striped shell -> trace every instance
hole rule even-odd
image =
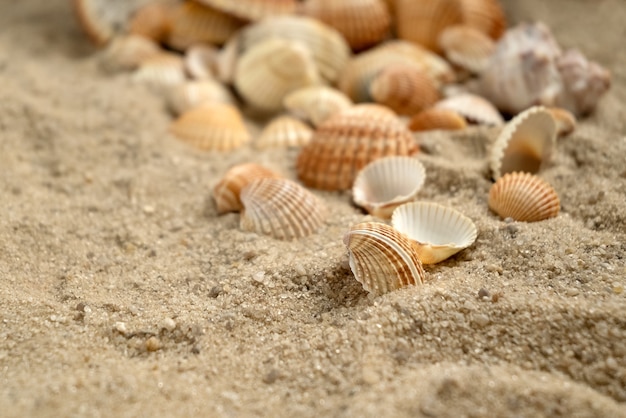
[[[165,94],[165,92],[173,86],[184,83],[186,77],[185,75],[183,59],[180,55],[170,52],[162,51],[155,55],[152,55],[142,61],[138,68],[134,72],[132,77],[134,81],[147,84],[159,92]]]
[[[490,165],[494,180],[507,173],[517,171],[536,173],[549,161],[556,143],[556,125],[550,112],[540,106],[535,106],[524,111],[508,122],[497,138],[492,148],[490,158]]]
[[[434,108],[453,110],[465,117],[468,121],[479,124],[499,126],[504,124],[504,119],[497,109],[488,101],[477,95],[465,93],[447,98],[436,103]]]
[[[479,30],[495,40],[500,38],[506,29],[507,24],[505,15],[499,0],[460,0],[461,9],[463,18],[463,23],[473,27]]]
[[[464,117],[454,110],[434,108],[430,108],[414,115],[409,122],[408,126],[410,130],[415,132],[419,131],[436,130],[458,130],[467,128],[467,123]]]
[[[212,151],[229,151],[242,146],[250,140],[250,136],[244,124],[239,110],[233,105],[212,103],[191,109],[183,114],[170,125],[170,132],[181,140],[203,150]]]
[[[390,218],[393,211],[397,206],[413,200],[421,189],[426,177],[424,167],[420,161],[413,157],[401,156],[392,156],[375,160],[360,171],[355,180],[352,190],[354,203],[364,208],[371,214],[380,218]]]
[[[425,279],[425,274],[421,263],[417,257],[413,244],[407,237],[388,225],[374,222],[366,222],[352,226],[343,238],[343,242],[347,246],[349,258],[349,265],[357,281],[362,284],[364,289],[374,295],[380,295],[411,285],[422,285]]]
[[[398,37],[421,45],[435,52],[440,52],[438,41],[439,35],[446,27],[457,24],[462,23],[462,12],[460,7],[459,0],[396,0],[396,21],[398,33]]]
[[[276,239],[291,240],[307,236],[317,231],[323,224],[325,220],[325,206],[316,196],[300,185],[290,180],[279,178],[265,178],[255,180],[242,189],[240,196],[244,209],[241,215],[240,226],[243,230],[254,232],[271,236]]]
[[[473,244],[477,236],[477,229],[472,220],[454,209],[432,202],[411,202],[398,207],[392,214],[392,226],[415,241],[419,259],[423,264],[434,264],[442,261]]]
[[[250,183],[255,180],[263,178],[281,178],[282,176],[270,169],[255,163],[243,163],[235,166],[228,170],[219,182],[213,187],[213,196],[216,203],[218,214],[235,211],[239,211],[243,209],[243,205],[240,199],[240,195],[243,188]]]
[[[511,218],[517,221],[530,222],[539,221],[557,216],[560,209],[560,202],[556,191],[546,182],[534,174],[515,172],[505,174],[494,183],[490,189],[488,202],[490,209],[503,218]]]
[[[341,92],[333,88],[325,86],[312,86],[296,90],[288,94],[283,100],[283,104],[286,109],[295,115],[303,119],[310,121],[314,126],[318,126],[331,116],[342,110],[352,106],[351,100]]]
[[[161,48],[153,40],[137,35],[124,35],[113,38],[104,51],[101,57],[101,63],[103,68],[107,71],[111,72],[133,70],[137,68],[144,61],[161,53]]]
[[[197,81],[187,81],[171,88],[167,97],[168,101],[168,105],[174,114],[179,115],[198,106],[209,103],[215,103],[234,104],[235,100],[229,90],[224,87],[221,83],[213,80],[199,80]]]
[[[143,36],[160,44],[166,37],[170,27],[170,14],[172,9],[170,4],[163,2],[150,2],[136,10],[129,21],[128,30],[130,34]]]
[[[439,38],[439,43],[448,60],[454,64],[475,74],[480,74],[487,66],[491,56],[495,48],[495,43],[488,35],[473,27],[468,25],[455,25],[447,28],[442,32]]]
[[[229,14],[231,14],[245,20],[255,21],[272,16],[288,14],[295,12],[297,2],[294,0],[197,0],[200,2]]]
[[[275,118],[267,124],[259,136],[253,143],[258,148],[271,148],[275,147],[280,148],[293,147],[297,147],[305,145],[310,141],[313,135],[313,129],[303,122],[291,116],[284,115]]]
[[[370,162],[382,157],[394,155],[412,155],[418,152],[419,148],[410,132],[390,110],[376,105],[356,105],[333,116],[319,126],[309,144],[301,150],[296,164],[298,176],[306,186],[329,190],[346,190],[351,188],[358,172]]]

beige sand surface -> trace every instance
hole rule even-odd
[[[560,140],[554,163],[542,174],[559,192],[563,209],[558,218],[534,224],[505,223],[488,211],[486,200],[490,183],[485,154],[498,130],[474,128],[459,134],[429,134],[419,136],[428,177],[421,198],[452,205],[474,219],[480,231],[474,246],[450,260],[427,269],[428,283],[375,298],[368,297],[348,268],[342,233],[365,216],[351,205],[349,194],[316,192],[331,207],[327,225],[315,236],[288,244],[239,230],[237,213],[218,217],[209,190],[228,167],[241,161],[259,161],[293,177],[296,151],[254,151],[250,148],[224,155],[206,154],[189,148],[166,133],[170,118],[159,98],[124,74],[113,76],[100,72],[93,49],[75,23],[67,0],[22,0],[3,4],[0,20],[0,416],[377,416],[459,417],[463,416],[572,417],[626,416],[626,28],[626,3],[622,0],[506,0],[509,20],[541,19],[548,23],[563,46],[576,46],[612,70],[615,83],[594,114],[582,121],[574,135]],[[479,289],[485,289],[490,296],[478,298]]]

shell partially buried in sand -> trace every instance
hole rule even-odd
[[[235,166],[228,170],[219,182],[213,187],[213,197],[216,203],[218,214],[240,211],[243,207],[240,197],[243,188],[253,181],[263,178],[281,178],[282,176],[271,169],[255,163],[243,163]]]
[[[555,190],[547,182],[533,174],[517,172],[506,174],[497,180],[490,189],[488,202],[490,209],[503,218],[511,218],[517,221],[534,222],[543,220],[557,216],[560,210],[560,200]]]

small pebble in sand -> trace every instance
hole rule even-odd
[[[167,317],[161,321],[159,328],[164,329],[170,332],[174,330],[175,329],[177,324],[176,323],[172,318]]]
[[[125,335],[128,331],[125,323],[123,322],[116,322],[114,325],[114,330],[118,332],[123,335]]]
[[[155,336],[151,336],[151,337],[147,339],[145,344],[146,346],[146,350],[150,352],[153,352],[158,350],[161,348],[161,344],[159,339]]]
[[[212,298],[216,298],[221,294],[223,290],[222,286],[218,285],[216,285],[211,288],[209,292],[209,297]]]
[[[481,288],[478,292],[478,297],[481,299],[489,298],[490,294],[490,293],[487,289],[483,288]]]

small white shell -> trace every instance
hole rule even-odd
[[[435,104],[435,108],[452,110],[464,116],[468,121],[480,124],[499,126],[504,124],[504,119],[497,109],[487,100],[477,95],[467,93],[463,93],[445,99],[440,101]]]
[[[366,209],[370,214],[382,218],[389,218],[396,207],[414,199],[425,181],[425,169],[421,162],[416,158],[405,156],[392,156],[382,158],[372,162],[359,172],[353,186],[353,199],[356,204]]]
[[[302,118],[310,121],[314,126],[318,126],[331,116],[346,108],[353,106],[351,100],[343,93],[333,88],[325,86],[312,86],[302,88],[294,91],[286,96],[283,101],[285,108],[295,115]]]
[[[416,248],[420,261],[425,264],[433,264],[444,260],[473,244],[477,236],[477,229],[472,220],[454,209],[432,202],[411,202],[398,207],[392,214],[392,226],[416,242]]]
[[[231,93],[220,83],[216,81],[207,79],[208,80],[188,81],[181,84],[173,86],[168,92],[167,98],[169,107],[175,115],[179,115],[191,109],[207,103],[215,103],[234,104],[235,100]]]

